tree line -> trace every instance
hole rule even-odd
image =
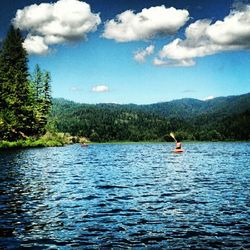
[[[28,64],[28,57],[26,52],[22,45],[23,41],[22,35],[19,29],[15,29],[12,25],[10,28],[5,38],[2,43],[0,50],[0,140],[14,141],[20,139],[25,139],[28,137],[32,137],[36,138],[45,133],[48,116],[52,106],[51,87],[50,85],[51,79],[50,73],[41,69],[37,64],[33,73],[29,73]]]
[[[178,140],[206,140],[210,141],[227,140],[250,140],[250,113],[248,110],[233,114],[223,114],[215,112],[207,112],[197,116],[181,117],[174,116],[174,108],[171,115],[162,115],[162,113],[152,112],[150,107],[149,111],[144,107],[129,105],[101,104],[97,105],[79,104],[62,99],[53,99],[53,107],[50,119],[54,121],[54,126],[58,131],[67,132],[75,136],[83,136],[87,137],[92,141],[100,142],[117,141],[173,141],[169,135],[170,131],[174,131]],[[229,104],[227,109],[231,107]]]

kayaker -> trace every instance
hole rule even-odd
[[[181,146],[181,142],[177,142],[176,140],[176,149],[181,149],[182,145]]]
[[[174,152],[176,153],[180,153],[185,151],[182,149],[182,145],[181,142],[179,142],[177,141],[173,132],[171,132],[170,135],[174,140],[176,142],[176,146]]]

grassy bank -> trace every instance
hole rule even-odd
[[[30,138],[28,138],[24,140],[12,141],[13,142],[7,141],[0,141],[0,149],[17,148],[36,147],[53,147],[62,146],[76,142],[78,141],[76,140],[83,140],[82,138],[78,139],[80,138],[73,137],[66,133],[53,133],[47,132],[46,134],[38,139]]]

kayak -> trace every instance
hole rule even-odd
[[[81,147],[88,147],[88,144],[81,144]]]
[[[182,149],[174,149],[173,152],[176,153],[181,153],[185,151]]]

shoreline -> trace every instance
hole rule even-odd
[[[50,147],[58,147],[63,146],[67,144],[71,144],[74,143],[74,138],[68,134],[64,133],[48,132],[39,138],[32,138],[22,139],[15,141],[11,141],[1,140],[0,143],[0,150],[14,149],[29,148]]]
[[[47,140],[40,139],[36,140],[19,140],[14,142],[6,141],[0,141],[0,150],[23,149],[35,148],[56,147],[61,147],[74,144],[83,144],[80,142],[65,141],[51,140]],[[110,144],[108,145],[117,144],[125,145],[128,144],[164,144],[162,143],[171,144],[175,144],[175,142],[165,141],[137,141],[139,142],[131,141],[112,141],[110,142],[86,142],[86,144],[91,145],[97,145]],[[196,144],[197,143],[249,143],[250,141],[248,140],[241,141],[237,140],[226,140],[222,141],[182,141],[182,143]]]
[[[140,141],[136,142],[132,141],[114,141],[110,142],[92,142],[86,143],[90,145],[101,144],[144,144],[142,143],[149,144],[161,144],[166,143],[171,144],[175,144],[175,142],[167,141]],[[250,140],[229,140],[207,141],[199,141],[197,140],[193,141],[187,140],[183,140],[182,143],[249,143],[250,141]]]

